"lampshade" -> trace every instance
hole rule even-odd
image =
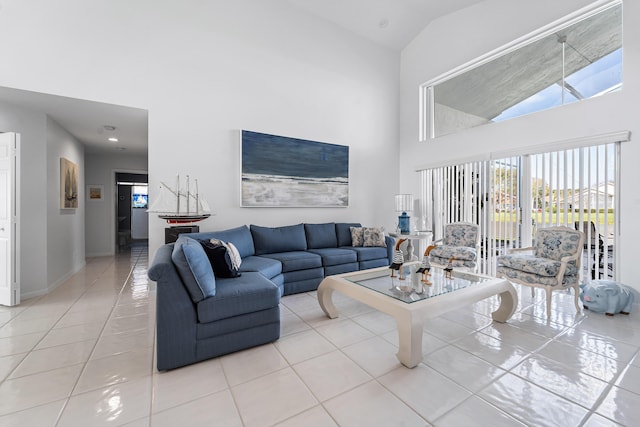
[[[395,197],[395,207],[397,212],[409,212],[413,210],[413,198],[412,194],[396,194]]]

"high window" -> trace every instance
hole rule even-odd
[[[620,90],[622,85],[622,1],[613,1],[543,30],[521,42],[503,48],[421,86],[421,119],[420,139],[424,140],[562,105]]]

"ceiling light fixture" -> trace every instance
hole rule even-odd
[[[113,142],[118,142],[118,138],[114,137],[110,137],[109,139],[108,137],[108,141]]]

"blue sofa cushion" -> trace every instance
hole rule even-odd
[[[350,247],[350,249],[356,252],[358,261],[365,261],[377,259],[387,259],[387,247]]]
[[[247,272],[240,277],[233,279],[219,279],[217,285],[217,290],[215,298],[207,298],[197,303],[198,322],[205,323],[277,307],[280,301],[280,289],[268,279],[256,272]]]
[[[327,248],[337,248],[337,238],[336,234],[335,223],[326,223],[324,224],[304,224],[307,244],[308,249]]]
[[[279,324],[280,319],[279,306],[274,308],[223,319],[214,322],[202,323],[198,323],[196,327],[196,336],[199,346],[209,339],[219,339],[226,335],[235,343],[239,340],[238,331],[250,331],[257,327],[274,323]],[[241,343],[242,348],[251,347],[251,343],[248,345]]]
[[[323,248],[321,249],[309,249],[309,252],[315,253],[321,256],[322,260],[322,264],[324,267],[329,266],[352,263],[357,261],[357,255],[355,251],[349,249],[339,248]]]
[[[235,228],[219,231],[194,233],[190,233],[185,236],[199,240],[209,240],[213,238],[226,242],[231,242],[238,250],[242,258],[255,255],[255,249],[252,234],[247,226],[243,225]]]
[[[233,264],[228,248],[224,245],[205,240],[200,241],[213,269],[214,275],[221,278],[231,278],[238,277],[240,274]]]
[[[363,270],[368,269],[380,267],[387,266],[389,265],[389,261],[385,259],[371,259],[373,260],[360,261],[359,264],[359,270]]]
[[[359,264],[357,261],[352,263],[335,265],[331,266],[324,267],[324,275],[325,277],[333,275],[340,274],[357,271],[359,270]]]
[[[282,273],[287,272],[322,267],[322,260],[320,255],[304,251],[291,251],[293,252],[274,253],[261,255],[262,257],[269,258],[280,261],[282,264]]]
[[[361,223],[336,223],[335,225],[338,242],[337,247],[345,246],[352,246],[351,232],[350,227],[361,227]]]
[[[244,258],[240,268],[240,272],[258,272],[270,279],[275,277],[282,273],[282,265],[280,261],[259,256],[252,256],[250,257]]]
[[[293,251],[305,251],[307,248],[306,238],[303,223],[291,226],[275,227],[274,228],[251,225],[250,229],[253,239],[256,255],[270,254]]]
[[[197,241],[183,235],[176,240],[172,254],[172,260],[190,295],[192,301],[196,303],[216,294],[216,284],[214,274],[209,260],[201,244]]]
[[[284,279],[287,284],[294,282],[304,281],[312,279],[320,279],[320,280],[324,278],[324,269],[320,267],[319,268],[315,268],[293,271],[283,273]]]

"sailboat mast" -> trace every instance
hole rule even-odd
[[[189,183],[190,183],[189,179],[189,175],[186,175],[186,180],[187,178],[186,185],[186,213],[189,214],[190,212],[190,194]]]
[[[180,192],[179,173],[176,177],[176,213],[179,213],[180,211]]]
[[[197,178],[195,181],[195,186],[194,193],[191,193],[190,177],[188,174],[184,192],[180,188],[180,176],[176,175],[176,191],[161,181],[161,192],[150,208],[148,212],[156,212],[160,218],[165,219],[170,224],[184,224],[202,220],[211,216],[210,209],[204,197],[201,199],[199,195],[199,183]],[[166,199],[168,192],[177,199],[175,201]],[[179,199],[185,197],[187,205],[185,210],[184,203]],[[196,204],[195,210],[191,206],[191,198]]]
[[[199,180],[195,179],[196,195],[195,202],[196,214],[199,214],[200,209],[199,202],[199,194],[198,181]]]

